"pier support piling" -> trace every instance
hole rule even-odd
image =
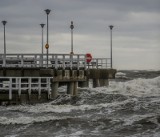
[[[100,84],[99,79],[93,79],[93,88],[100,87]]]
[[[73,95],[74,87],[74,82],[69,82],[67,85],[67,94]]]
[[[76,82],[78,81],[74,82],[74,85],[73,96],[76,96],[78,93],[77,86],[78,88],[78,82]]]
[[[69,82],[67,85],[67,94],[70,94],[72,96],[76,96],[78,93],[78,88],[77,90],[78,84],[77,80],[76,82]]]
[[[51,94],[51,98],[54,99],[58,96],[58,92],[59,82],[54,82],[53,84],[52,82],[52,86],[51,90],[52,88]]]

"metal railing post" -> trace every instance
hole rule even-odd
[[[18,88],[18,93],[20,99],[21,93],[21,87],[22,89],[21,82],[21,78],[17,78],[18,82],[17,80]]]
[[[10,76],[9,80],[10,84],[9,82],[9,100],[12,100],[12,78]]]
[[[29,100],[30,98],[31,92],[31,88],[32,80],[30,76],[28,79],[28,90]]]
[[[70,68],[72,71],[73,65],[73,54],[71,54],[70,57]]]
[[[65,69],[66,68],[65,63],[65,55],[63,55],[63,69]]]
[[[24,58],[22,53],[21,58],[21,67],[25,66],[24,65]]]
[[[38,99],[42,98],[41,97],[41,78],[39,76],[38,81]]]
[[[80,55],[77,55],[77,70],[79,70],[80,57]]]
[[[46,80],[47,84],[46,82],[47,86],[48,95],[48,99],[50,99],[50,94],[51,96],[50,89],[50,78],[47,78]]]
[[[57,55],[55,55],[55,67],[57,70],[58,66],[58,62]]]

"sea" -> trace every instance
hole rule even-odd
[[[46,103],[36,104],[28,105],[30,104],[15,105],[5,106],[0,106],[0,137],[160,137],[160,71],[150,70],[119,70],[116,75],[116,79],[109,79],[109,87],[102,87],[92,88],[92,80],[88,88],[79,88],[79,93],[77,97],[73,97],[64,93],[67,91],[65,86],[59,88],[60,96],[56,99],[52,101]]]

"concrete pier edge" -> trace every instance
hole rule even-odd
[[[58,95],[58,90],[59,86],[63,85],[67,85],[67,89],[66,93],[71,95],[73,96],[77,96],[78,94],[78,87],[88,87],[89,85],[89,80],[92,79],[93,81],[93,87],[108,86],[108,79],[110,79],[115,78],[116,70],[114,69],[97,69],[77,70],[67,70],[53,69],[47,68],[49,69],[43,68],[0,68],[0,77],[53,77],[51,88],[51,99],[55,99]],[[8,99],[8,94],[1,93],[4,91],[0,91],[0,103],[7,101],[10,103],[20,104],[21,103],[37,103],[44,102],[48,100],[47,95],[46,93],[42,93],[40,97],[37,92],[31,92],[30,98],[27,92],[23,94],[22,94],[20,98],[19,99],[18,92],[14,92],[12,101]]]

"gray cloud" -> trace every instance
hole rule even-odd
[[[50,52],[57,53],[69,53],[70,49],[70,21],[73,20],[75,25],[74,34],[74,45],[76,53],[83,53],[90,52],[97,57],[109,57],[110,46],[110,33],[108,25],[112,24],[115,26],[113,30],[113,39],[114,65],[119,69],[160,69],[160,63],[157,58],[160,58],[160,39],[159,41],[160,33],[160,4],[159,0],[57,0],[11,0],[0,0],[0,19],[8,21],[6,28],[7,42],[8,52],[13,53],[19,52],[24,53],[30,52],[35,53],[40,52],[41,36],[41,32],[40,23],[46,23],[46,15],[44,11],[47,7],[52,10],[49,16],[49,30]],[[1,23],[0,32],[0,53],[3,53],[3,26]],[[147,53],[148,57],[144,57]]]

